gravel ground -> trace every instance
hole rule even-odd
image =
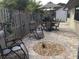
[[[45,37],[43,39],[37,40],[32,37],[30,37],[30,38],[26,36],[27,37],[24,37],[23,41],[25,44],[28,50],[29,54],[29,59],[77,59],[78,45],[79,41],[77,40],[79,39],[78,35],[77,35],[73,32],[72,32],[68,26],[69,25],[65,23],[61,23],[59,29],[59,31],[54,31],[48,32],[44,31],[44,35]],[[34,52],[33,47],[33,46],[39,42],[43,42],[41,41],[48,41],[55,42],[61,44],[65,47],[66,51],[66,52],[58,56],[42,56],[37,53]],[[13,59],[17,59],[15,58],[17,57],[13,58]],[[1,58],[0,57],[0,59],[1,59]]]
[[[59,31],[45,32],[44,30],[44,33],[45,37],[43,39],[39,40],[37,40],[31,37],[32,38],[30,38],[26,36],[23,41],[24,41],[25,44],[29,52],[29,58],[32,59],[77,59],[78,45],[78,36],[73,32],[69,29],[68,24],[62,23],[59,28]],[[50,41],[59,43],[63,45],[64,45],[65,49],[66,47],[67,52],[65,54],[58,56],[49,56],[51,57],[47,56],[42,56],[38,54],[33,51],[33,46],[39,42],[41,42],[42,41]],[[63,56],[63,57],[62,58],[62,56]]]

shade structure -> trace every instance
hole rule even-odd
[[[47,10],[55,10],[55,8],[60,7],[62,6],[55,4],[52,2],[48,2],[47,4],[41,7],[42,9]]]

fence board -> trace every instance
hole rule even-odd
[[[0,9],[0,23],[5,23],[9,22],[10,23],[11,31],[14,33],[9,34],[7,31],[7,24],[5,27],[7,39],[8,38],[14,37],[12,38],[16,37],[20,37],[22,35],[29,33],[29,27],[30,17],[29,16],[31,15],[22,11],[14,10],[9,10],[5,8],[2,9]]]

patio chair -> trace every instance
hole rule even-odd
[[[60,20],[57,21],[57,19],[55,25],[55,30],[58,30],[58,28],[60,24]]]
[[[29,26],[31,34],[34,30],[36,30],[37,25],[35,21],[30,21]]]
[[[13,52],[14,53],[18,56],[19,59],[26,59],[24,58],[29,59],[29,56],[28,51],[21,39],[23,38],[21,37],[22,38],[18,38],[10,40],[6,38],[6,32],[4,28],[3,32],[4,30],[3,35],[6,48],[4,48],[1,46],[0,45],[0,50],[2,58],[3,59],[8,59],[6,57]],[[21,57],[19,53],[16,52],[20,52],[20,50],[23,54],[23,58]],[[2,45],[4,43],[0,43]],[[24,49],[25,47],[25,51]]]
[[[26,59],[24,58],[29,59],[29,56],[28,51],[25,45],[22,40],[22,37],[17,37],[16,39],[16,37],[12,39],[5,37],[4,41],[5,39],[5,43],[6,47],[10,47],[11,48],[11,52],[12,51],[15,53],[19,52],[17,51],[22,51],[24,57],[22,58],[19,56],[19,54],[17,54],[19,57],[21,59]],[[5,34],[4,33],[4,35],[5,35]]]
[[[41,25],[40,24],[34,32],[34,35],[36,39],[40,39],[44,37],[43,29]]]
[[[21,39],[23,38],[16,38],[14,39],[9,41],[7,38],[5,41],[7,45],[5,46],[10,47],[11,47],[11,50],[15,53],[18,51],[22,51],[24,56],[24,58],[25,59],[25,58],[28,59],[29,59],[29,54],[27,49],[25,45]],[[20,59],[23,59],[23,58],[21,58],[19,55]]]
[[[0,52],[2,59],[10,59],[10,56],[8,55],[14,55],[14,54],[20,59],[22,58],[16,53],[12,50],[12,47],[2,48],[0,44]]]

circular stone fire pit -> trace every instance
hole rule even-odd
[[[54,42],[44,41],[45,42],[40,42],[33,46],[33,50],[40,55],[45,56],[56,56],[61,54],[65,52],[65,47],[62,45]]]

